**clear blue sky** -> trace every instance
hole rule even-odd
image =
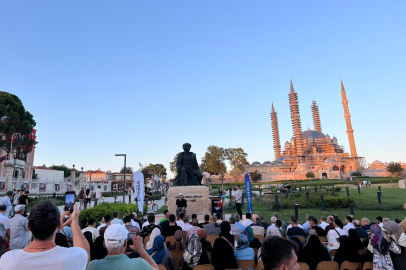
[[[368,164],[377,159],[384,161],[406,161],[405,127],[406,43],[406,3],[399,1],[236,1],[86,1],[2,1],[0,11],[0,90],[18,95],[37,121],[38,141],[35,165],[74,164],[85,169],[119,170],[124,161],[113,154],[127,153],[128,165],[138,169],[138,163],[163,163],[166,167],[187,140],[200,160],[208,146],[241,147],[246,151],[250,162],[274,160],[270,116],[272,99],[278,112],[281,143],[292,137],[288,97],[290,75],[298,92],[303,130],[312,125],[310,105],[313,98],[318,101],[323,132],[338,138],[339,143],[349,150],[340,92],[340,74],[346,88],[358,154],[366,157]]]

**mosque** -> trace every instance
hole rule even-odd
[[[273,135],[273,145],[275,156],[274,162],[267,161],[263,163],[257,162],[245,166],[245,173],[256,171],[260,172],[262,176],[261,182],[283,180],[301,180],[306,179],[306,173],[312,171],[317,179],[340,179],[350,177],[350,173],[361,167],[365,168],[364,163],[364,158],[357,155],[356,147],[354,137],[354,131],[352,127],[346,92],[342,80],[341,83],[341,92],[347,131],[350,149],[350,153],[345,152],[343,148],[339,145],[336,137],[331,137],[322,132],[319,110],[317,103],[313,100],[311,108],[313,117],[314,130],[310,130],[302,131],[300,117],[298,96],[294,89],[293,84],[291,79],[290,88],[289,99],[293,132],[293,136],[291,140],[284,143],[284,149],[282,150],[279,133],[277,113],[272,103],[271,119]]]

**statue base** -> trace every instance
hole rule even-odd
[[[170,187],[167,193],[168,195],[168,200],[167,202],[168,206],[168,210],[172,213],[176,215],[176,199],[178,199],[179,193],[182,193],[184,198],[187,202],[187,206],[186,211],[187,216],[191,217],[192,214],[196,214],[198,216],[199,222],[203,222],[204,215],[209,214],[210,216],[210,207],[209,188],[206,186],[178,186],[176,187]]]

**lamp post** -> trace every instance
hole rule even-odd
[[[123,204],[125,201],[125,187],[126,171],[126,154],[115,154],[115,156],[124,156],[124,171],[123,186]]]

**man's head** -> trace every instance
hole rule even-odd
[[[108,214],[104,216],[104,219],[107,226],[111,224],[111,216]]]
[[[171,216],[171,212],[168,211],[165,215],[165,217],[168,221],[170,214]]]
[[[26,191],[24,193],[27,197],[29,193],[29,191]]]
[[[137,214],[138,213],[134,212],[131,214],[134,215],[133,220],[135,221],[136,218],[137,220]]]
[[[333,214],[332,217],[333,215],[334,219],[339,219],[338,214]]]
[[[181,194],[180,192],[178,196],[181,201],[183,197],[183,196],[182,192]]]
[[[235,214],[237,215],[234,215],[235,221],[238,222],[240,221],[240,217],[239,214]]]
[[[370,224],[370,220],[367,218],[363,218],[362,217],[361,222],[363,226],[368,225]]]
[[[127,243],[127,236],[128,232],[126,228],[123,226],[119,224],[112,224],[105,230],[104,237],[104,245],[109,253],[124,253]]]
[[[50,240],[54,238],[57,231],[61,228],[60,217],[60,212],[57,206],[50,200],[46,200],[37,204],[31,209],[30,214],[28,220],[28,228],[32,233],[34,240],[41,241],[45,241]],[[19,206],[18,204],[16,208]]]
[[[165,217],[166,215],[166,214],[170,211],[166,209],[166,211],[165,209],[163,213],[164,215]]]
[[[198,219],[194,218],[193,220],[192,218],[192,224],[194,227],[198,227],[199,225]]]
[[[10,198],[12,197],[13,193],[13,192],[14,191],[10,190],[6,192],[6,196]]]
[[[118,218],[118,212],[113,212],[113,218]]]
[[[271,218],[271,224],[275,224],[278,219],[276,219],[278,218],[274,216],[272,217]]]
[[[252,222],[255,223],[256,222],[256,218],[259,216],[257,214],[253,214],[252,217]]]
[[[361,228],[361,222],[359,220],[355,220],[354,223],[354,227],[357,228]]]
[[[210,218],[210,223],[216,223],[217,222],[217,218],[216,215],[212,215]]]
[[[276,229],[277,228],[281,228],[282,224],[281,220],[277,220],[275,224]]]
[[[264,222],[264,218],[263,215],[259,215],[259,217],[261,220],[261,222]]]
[[[192,214],[191,218],[193,219],[191,220],[196,219],[197,219],[197,214]]]
[[[101,187],[102,186],[98,186],[99,190]]]
[[[342,229],[343,228],[343,224],[341,220],[339,219],[335,219],[333,225],[334,223],[334,225],[336,228],[339,227]]]
[[[291,222],[292,227],[297,227],[298,226],[297,219],[293,218],[292,217]]]
[[[184,216],[185,216],[183,212],[180,212],[179,215],[179,219],[182,220],[183,220]]]
[[[207,222],[209,222],[210,218],[210,217],[207,213],[204,217],[204,221]]]
[[[328,216],[327,220],[329,224],[333,224],[334,221],[334,217],[332,216]]]
[[[385,217],[385,219],[384,217],[382,221],[384,224],[388,221],[390,221],[390,219]]]
[[[299,265],[297,263],[297,257],[296,253],[298,248],[294,242],[287,239],[276,236],[271,236],[264,241],[261,250],[261,257],[264,264],[264,269],[275,270],[295,270],[299,269]]]
[[[251,213],[246,213],[246,218],[247,220],[251,220],[252,216]]]
[[[236,220],[234,216],[231,216],[229,219],[229,223],[231,224],[235,224],[236,222]]]
[[[310,221],[310,220],[312,216],[313,215],[307,214],[306,215],[306,221]]]
[[[321,224],[322,222],[326,222],[326,216],[321,216],[320,219]]]
[[[187,216],[186,215],[183,219],[184,224],[188,224],[189,222],[189,217]]]
[[[4,214],[7,209],[7,206],[5,205],[0,205],[0,213]]]
[[[318,222],[318,220],[314,217],[312,217],[309,222],[310,222],[311,227],[313,227],[317,226]]]
[[[84,191],[84,187],[82,187],[81,190]]]
[[[184,151],[186,152],[190,152],[191,146],[191,144],[189,143],[184,143],[183,146]]]
[[[255,220],[255,224],[257,225],[261,225],[261,218],[257,216]]]
[[[239,190],[240,188],[240,186],[238,185],[236,185],[236,190]]]
[[[131,225],[131,220],[130,216],[125,216],[123,220],[124,224],[127,225]]]
[[[346,216],[345,221],[348,225],[349,224],[352,223],[353,219],[351,216]]]
[[[279,218],[278,213],[274,213],[273,216],[276,217],[277,217],[277,220]]]
[[[378,224],[382,223],[383,219],[382,216],[378,216],[376,219]]]
[[[152,213],[150,213],[147,218],[149,224],[154,224],[155,222],[155,215]]]
[[[25,209],[25,205],[16,205],[15,208],[14,206],[15,214],[19,214],[22,215],[24,213]]]
[[[170,224],[175,224],[176,216],[173,214],[172,213],[169,217],[169,220]]]
[[[216,216],[217,220],[221,220],[222,216],[221,213],[216,213]]]
[[[97,224],[95,219],[89,219],[88,222],[88,227],[92,227],[96,228],[96,226]]]

